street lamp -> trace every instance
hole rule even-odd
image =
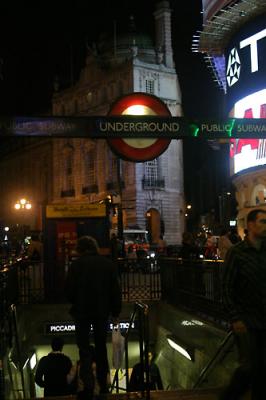
[[[15,204],[14,205],[14,209],[20,214],[19,219],[21,223],[22,224],[17,224],[17,229],[19,229],[17,233],[20,237],[19,241],[24,242],[25,237],[28,230],[28,226],[26,225],[26,221],[29,215],[28,212],[32,209],[32,205],[29,200],[28,200],[24,197],[18,200],[17,200]]]
[[[17,210],[23,209],[30,210],[32,207],[31,203],[27,200],[24,198],[23,198],[19,200],[15,203],[14,208]]]

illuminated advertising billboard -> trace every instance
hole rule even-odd
[[[226,51],[226,72],[227,94],[227,111],[231,117],[242,118],[266,118],[266,15],[263,15],[246,24],[232,39]],[[230,153],[232,168],[232,173],[237,173],[248,168],[260,166],[266,164],[266,139],[245,139],[231,140],[231,146]]]

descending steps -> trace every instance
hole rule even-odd
[[[219,390],[215,389],[208,389],[186,390],[179,390],[157,391],[150,391],[150,399],[153,400],[211,400],[218,400],[218,396]],[[110,400],[121,400],[125,399],[134,400],[141,399],[141,393],[129,393],[127,394],[114,394],[107,399]]]
[[[211,389],[205,389],[183,390],[154,391],[150,391],[150,400],[218,400],[219,396],[220,390],[216,388]],[[121,393],[117,394],[115,393],[109,394],[102,396],[97,397],[97,400],[143,400],[145,399],[140,392],[130,392],[128,393]],[[77,400],[76,396],[61,396],[59,397],[48,397],[44,398],[28,399],[29,400]],[[247,393],[242,400],[251,400],[250,393]]]
[[[185,390],[179,390],[157,391],[150,391],[150,399],[153,400],[218,400],[218,396],[219,390],[215,388],[216,389],[207,389]],[[100,400],[138,400],[145,399],[140,392],[131,392],[127,393],[120,393],[118,394],[114,393],[103,396],[98,398]],[[38,400],[76,400],[76,396],[59,396],[61,397],[38,398]]]

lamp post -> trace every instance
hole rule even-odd
[[[14,206],[15,210],[19,211],[23,211],[23,224],[22,229],[23,241],[25,238],[25,216],[24,211],[28,211],[32,209],[32,205],[30,202],[30,201],[23,197],[24,198],[20,198],[22,199],[17,200]]]
[[[192,206],[193,205],[189,204],[186,207],[185,215],[186,219],[186,229],[190,231],[193,228],[192,225],[193,222],[191,218]]]
[[[26,199],[24,198],[22,198],[16,202],[14,206],[15,209],[18,210],[24,209],[29,210],[33,207],[32,206],[30,202]]]

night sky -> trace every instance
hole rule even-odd
[[[97,41],[100,35],[107,31],[111,36],[115,20],[118,34],[127,29],[130,14],[134,14],[137,30],[141,32],[154,33],[154,24],[153,14],[155,0],[101,0],[95,1],[87,0],[31,2],[17,2],[13,0],[0,5],[0,46],[1,68],[0,93],[0,114],[25,115],[40,115],[48,112],[51,108],[51,100],[54,77],[58,75],[62,87],[69,85],[71,77],[71,59],[73,64],[73,76],[77,79],[81,68],[84,64],[86,51],[86,43],[90,44]],[[198,54],[192,54],[191,49],[192,37],[201,26],[201,0],[174,0],[170,2],[173,12],[173,44],[176,66],[182,91],[184,112],[186,116],[197,117],[210,117],[221,116],[223,100],[222,92],[213,81],[211,73],[207,68],[202,55]]]

